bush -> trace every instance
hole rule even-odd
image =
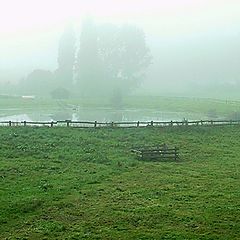
[[[67,89],[63,88],[58,88],[54,90],[51,92],[51,95],[54,100],[55,99],[68,99],[70,97],[70,93]]]

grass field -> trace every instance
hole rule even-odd
[[[239,146],[240,126],[227,126],[225,127],[190,127],[168,128],[116,129],[78,129],[56,128],[26,128],[22,127],[10,128],[0,128],[0,239],[223,239],[239,239],[240,233],[240,157]],[[179,162],[156,162],[140,161],[130,152],[131,148],[147,145],[155,145],[163,142],[180,148],[181,158]]]

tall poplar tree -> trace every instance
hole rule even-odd
[[[61,37],[59,44],[58,55],[58,68],[56,71],[56,82],[58,86],[57,87],[71,88],[73,83],[73,68],[75,61],[76,45],[76,41],[74,28],[72,24],[69,24],[65,29],[64,33]]]
[[[98,91],[101,83],[100,80],[100,65],[98,53],[98,48],[97,29],[92,19],[87,17],[82,23],[80,39],[80,45],[79,50],[77,56],[77,65],[76,69],[77,73],[77,83],[80,92],[82,96],[91,96],[95,95]]]

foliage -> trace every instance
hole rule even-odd
[[[87,19],[82,26],[82,31],[80,41],[80,49],[78,55],[78,81],[83,95],[104,95],[111,96],[113,91],[121,91],[121,95],[125,95],[135,89],[144,78],[145,71],[151,61],[150,52],[146,45],[145,38],[143,31],[136,27],[128,25],[118,26],[108,24],[96,26],[91,19]]]
[[[56,79],[56,85],[59,86],[67,88],[71,88],[73,83],[73,69],[75,61],[76,44],[75,43],[75,34],[73,26],[69,24],[65,29],[65,30],[61,38],[59,43],[58,56],[58,68],[55,73]]]
[[[54,89],[51,93],[52,98],[55,99],[68,99],[70,97],[70,93],[67,89],[63,88],[56,88],[58,89]]]
[[[81,129],[51,128],[27,128],[21,127],[1,128],[0,143],[1,158],[0,165],[0,239],[129,239],[238,239],[240,234],[239,203],[240,199],[239,182],[239,138],[240,130],[238,126],[227,126],[225,127],[196,127],[121,129]],[[162,144],[163,143],[180,147],[181,157],[180,162],[140,162],[129,151],[138,146]]]
[[[21,90],[24,95],[28,94],[31,95],[37,95],[44,96],[49,95],[50,92],[54,85],[54,75],[49,71],[47,70],[37,69],[32,72],[21,82],[20,81],[20,86]]]
[[[138,86],[140,82],[144,79],[145,70],[150,65],[151,59],[150,52],[146,45],[144,33],[143,31],[134,26],[126,25],[120,26],[120,27],[112,25],[105,25],[100,28],[99,33],[99,55],[103,64],[105,77],[108,82],[108,85],[112,85],[111,92],[113,88],[122,90],[122,94],[127,93]]]
[[[92,96],[100,91],[101,91],[101,76],[100,64],[98,56],[97,30],[94,23],[91,18],[87,18],[83,21],[82,26],[80,40],[80,48],[78,52],[76,69],[77,71],[77,84],[79,88],[80,92],[82,96]]]

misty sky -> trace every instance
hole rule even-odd
[[[39,68],[54,70],[57,65],[57,54],[58,42],[65,25],[70,21],[79,27],[84,16],[91,15],[98,22],[127,23],[134,24],[144,29],[150,47],[154,57],[154,64],[151,69],[150,81],[157,81],[157,76],[173,82],[181,77],[181,80],[196,81],[202,81],[217,80],[234,82],[240,79],[239,67],[240,61],[240,0],[234,0],[123,0],[119,1],[105,0],[40,0],[0,0],[1,5],[0,14],[0,81],[20,79],[34,69]]]

